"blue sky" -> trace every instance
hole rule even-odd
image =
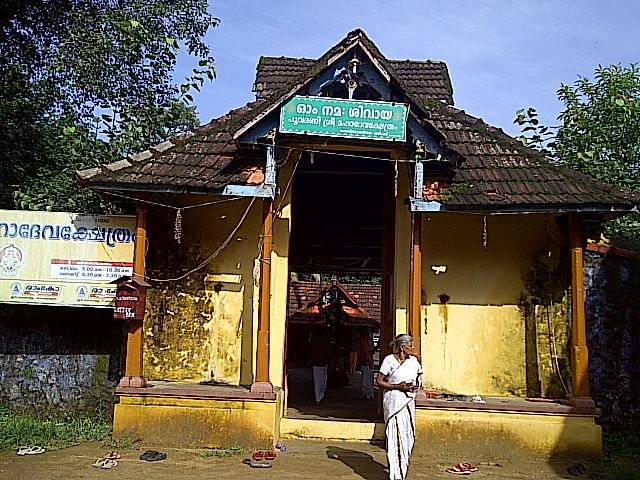
[[[440,60],[447,63],[452,81],[456,106],[514,135],[519,134],[519,128],[512,123],[518,108],[532,106],[538,109],[542,121],[553,125],[562,106],[556,99],[556,91],[562,83],[573,83],[579,75],[591,76],[597,66],[618,63],[625,65],[640,61],[640,2],[636,0],[567,1],[535,0],[340,0],[311,1],[303,0],[210,0],[209,8],[221,21],[220,25],[209,33],[206,39],[216,60],[218,78],[195,97],[201,121],[205,123],[254,99],[251,89],[260,55],[318,58],[354,28],[362,28],[388,59]],[[187,58],[181,56],[176,74],[177,82],[193,67]]]

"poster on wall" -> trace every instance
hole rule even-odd
[[[0,303],[44,304],[74,306],[113,307],[115,298],[115,285],[112,281],[126,275],[132,276],[136,216],[96,215],[52,212],[0,210]]]

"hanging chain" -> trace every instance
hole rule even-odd
[[[483,217],[483,225],[482,244],[483,248],[487,249],[488,245],[488,241],[487,222],[487,217],[485,214]]]
[[[394,197],[396,197],[397,199],[398,193],[398,179],[399,175],[398,168],[398,161],[397,158],[394,164],[395,171],[394,172]]]
[[[178,209],[177,209],[175,221],[174,226],[174,238],[177,242],[179,244],[181,243],[182,229],[182,209],[180,208]]]

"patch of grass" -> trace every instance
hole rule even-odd
[[[640,460],[640,434],[616,433],[605,433],[603,436],[603,456],[601,460],[592,464],[590,470],[590,478],[597,480],[640,480],[640,472],[637,468],[638,461]]]
[[[120,450],[138,450],[141,439],[136,437],[132,435],[125,435],[114,438],[113,437],[109,439],[104,442],[104,447],[115,451]]]
[[[233,446],[235,447],[221,448],[214,448],[205,450],[201,455],[203,457],[211,457],[222,458],[234,456],[243,454],[249,451],[242,447]]]
[[[112,428],[111,420],[100,414],[92,416],[77,416],[71,415],[63,417],[41,417],[36,415],[22,414],[0,407],[0,451],[15,449],[25,445],[39,445],[49,450],[54,450],[78,444],[82,442],[103,439],[111,434]]]

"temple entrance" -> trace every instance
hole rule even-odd
[[[371,421],[377,418],[377,390],[373,386],[380,359],[380,339],[384,329],[383,312],[389,311],[390,295],[385,295],[385,279],[392,278],[393,263],[383,253],[393,245],[394,230],[385,229],[385,217],[393,214],[396,202],[389,202],[389,195],[394,196],[394,170],[387,154],[363,152],[357,154],[332,152],[303,152],[295,173],[292,186],[292,227],[289,252],[290,272],[285,368],[286,417],[291,418],[307,417]],[[390,205],[391,212],[385,210],[385,204]],[[326,390],[322,385],[326,374]]]

